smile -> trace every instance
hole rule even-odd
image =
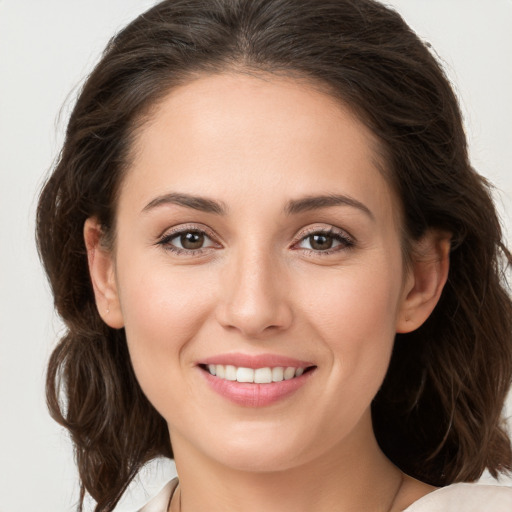
[[[307,368],[287,366],[288,367],[265,367],[257,368],[237,367],[233,365],[209,364],[204,367],[212,376],[229,381],[235,381],[242,383],[269,384],[275,382],[287,381],[301,376]]]
[[[315,373],[317,366],[287,358],[271,357],[249,358],[245,356],[234,356],[230,355],[230,362],[239,364],[223,364],[214,360],[201,363],[198,366],[207,383],[214,392],[231,402],[237,405],[250,408],[267,406],[283,400],[292,395],[307,384]],[[279,362],[283,366],[278,366]]]

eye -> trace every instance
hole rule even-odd
[[[321,253],[329,253],[353,247],[354,243],[350,237],[342,232],[339,232],[332,229],[326,230],[317,230],[308,234],[301,239],[297,245],[299,248]]]
[[[189,232],[184,232],[176,236],[168,242],[171,243],[182,249],[195,250],[203,247],[207,238],[205,234],[197,231],[187,231]]]
[[[159,240],[158,244],[164,246],[166,250],[169,250],[178,253],[196,253],[205,249],[218,246],[204,231],[197,229],[183,229],[181,230],[166,234]]]

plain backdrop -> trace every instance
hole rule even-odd
[[[58,336],[60,325],[52,310],[52,300],[37,257],[34,242],[34,214],[39,187],[59,150],[67,116],[78,86],[97,60],[102,49],[112,34],[155,2],[148,0],[0,0],[0,512],[18,512],[32,510],[55,512],[72,510],[77,498],[76,472],[70,443],[65,432],[48,417],[44,397],[45,364]],[[431,43],[442,61],[461,99],[474,166],[498,186],[496,197],[507,233],[512,225],[512,123],[512,0],[388,0],[424,39]]]

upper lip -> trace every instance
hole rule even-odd
[[[285,367],[306,368],[315,365],[310,362],[289,357],[270,353],[264,354],[252,355],[240,353],[229,353],[217,355],[203,359],[198,362],[199,365],[229,365],[254,369],[268,367]]]

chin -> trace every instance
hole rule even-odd
[[[234,470],[260,473],[279,472],[303,465],[316,456],[312,452],[317,449],[307,449],[307,441],[305,444],[305,436],[258,435],[254,433],[254,435],[237,436],[222,440],[218,438],[214,450],[209,449],[209,456],[221,464]]]
[[[294,454],[282,452],[277,453],[259,449],[254,451],[245,450],[243,453],[235,452],[223,453],[220,463],[237,471],[257,473],[269,473],[285,471],[302,464]]]

